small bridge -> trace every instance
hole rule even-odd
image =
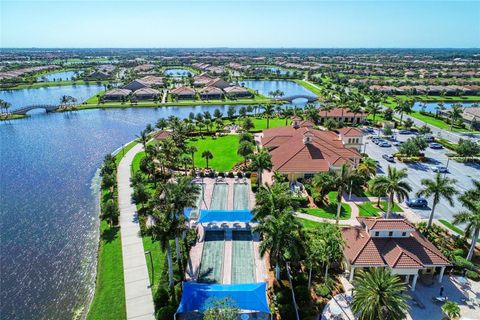
[[[291,102],[296,99],[301,99],[299,98],[305,99],[309,102],[314,102],[318,100],[318,97],[309,95],[291,95],[293,96],[289,96],[281,98],[283,100]]]
[[[61,106],[57,105],[52,105],[41,104],[37,105],[33,105],[27,106],[14,110],[11,111],[12,114],[23,115],[24,115],[28,112],[35,109],[44,109],[48,114],[48,112],[52,112],[56,110]]]

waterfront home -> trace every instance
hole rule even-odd
[[[127,89],[119,88],[115,88],[106,92],[103,96],[103,100],[108,101],[115,101],[126,100],[131,93],[132,91]]]
[[[166,138],[171,137],[172,133],[169,131],[164,130],[160,130],[155,133],[152,138],[158,141],[168,139]]]
[[[170,93],[174,98],[179,99],[194,99],[196,93],[194,89],[189,87],[183,86],[181,86],[170,91]]]
[[[471,128],[474,129],[480,129],[480,107],[466,107],[462,108],[462,113],[461,115],[463,119],[463,122]],[[439,110],[439,114],[443,116],[448,118],[450,117],[451,109],[447,109],[445,110]]]
[[[139,89],[145,88],[149,87],[149,85],[141,80],[134,80],[132,81],[126,85],[125,84],[122,88],[130,90],[135,91]]]
[[[243,87],[239,86],[230,86],[223,89],[228,96],[233,97],[252,97],[253,95],[250,91]]]
[[[137,90],[133,93],[133,97],[134,96],[139,100],[152,100],[161,95],[160,91],[156,89],[148,87],[144,87]]]
[[[210,87],[214,87],[218,88],[223,89],[230,86],[230,84],[221,78],[216,78],[214,79],[213,79],[206,84],[206,86]]]
[[[132,69],[136,72],[140,72],[138,73],[147,72],[153,70],[156,66],[153,64],[143,64],[135,67]]]
[[[414,292],[419,276],[423,282],[433,283],[434,277],[438,272],[437,282],[442,282],[445,268],[452,265],[447,258],[431,243],[406,219],[362,218],[358,218],[361,225],[342,228],[342,237],[345,241],[344,254],[344,262],[350,273],[349,278],[351,283],[356,271],[374,267],[389,268],[392,273],[401,277],[405,282],[409,284]]]
[[[347,163],[353,166],[359,163],[361,156],[359,151],[363,142],[363,135],[361,131],[355,128],[343,128],[337,131],[324,131],[313,128],[313,124],[309,121],[302,121],[297,117],[292,118],[292,126],[275,128],[264,130],[261,135],[261,143],[269,152],[272,158],[273,170],[283,173],[288,177],[289,181],[293,182],[299,179],[312,177],[315,173],[339,170],[342,165]]]
[[[223,96],[223,92],[220,88],[212,87],[208,86],[203,88],[199,91],[200,97],[203,99],[221,99]]]
[[[205,73],[203,73],[199,75],[193,77],[193,85],[196,87],[206,86],[207,84],[208,83],[214,79],[214,78]]]
[[[137,80],[143,81],[141,82],[151,87],[163,87],[164,85],[163,78],[161,77],[149,75],[147,76],[145,76]]]
[[[110,79],[111,77],[111,75],[105,72],[101,71],[94,71],[86,76],[87,79],[90,80],[103,80]]]
[[[351,112],[348,108],[335,108],[331,110],[325,110],[321,108],[319,110],[319,115],[320,123],[324,123],[328,119],[332,119],[338,122],[348,123],[353,124],[359,124],[364,123],[367,117],[367,113],[365,112],[355,113]]]

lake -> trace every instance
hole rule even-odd
[[[48,104],[59,104],[62,96],[67,95],[75,97],[79,103],[105,89],[103,85],[95,84],[87,85],[83,84],[81,85],[55,86],[38,88],[34,88],[10,90],[0,90],[0,99],[4,100],[12,104],[10,111],[29,105]]]
[[[69,80],[73,79],[71,78],[76,76],[76,75],[75,71],[62,71],[64,72],[60,72],[45,74],[37,78],[37,81],[61,81]]]
[[[276,74],[281,75],[285,75],[290,71],[281,68],[273,67],[260,67],[257,69],[261,72]]]
[[[423,109],[422,106],[424,105],[426,106],[425,109],[426,112],[436,113],[436,108],[438,108],[438,103],[430,102],[426,103],[420,102],[415,102],[413,109],[413,110],[417,111],[421,111]],[[444,103],[443,105],[446,109],[450,109],[454,103]],[[462,106],[467,107],[472,105],[474,103],[460,103]]]
[[[164,74],[167,75],[174,77],[186,77],[190,75],[193,75],[192,72],[186,69],[178,68],[174,68],[172,69],[168,69],[164,70]]]
[[[241,83],[245,84],[245,86],[257,91],[261,94],[265,96],[269,96],[269,92],[279,90],[283,92],[285,97],[296,95],[305,95],[315,97],[316,95],[312,92],[300,85],[295,82],[291,81],[281,80],[242,80]]]

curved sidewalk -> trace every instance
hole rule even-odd
[[[140,234],[140,228],[135,204],[132,204],[131,197],[133,190],[130,186],[131,164],[135,155],[143,149],[142,144],[137,144],[125,154],[119,164],[117,172],[118,194],[118,201],[120,213],[119,221],[121,230],[122,252],[123,258],[126,306],[127,319],[132,320],[154,320],[154,307],[152,295],[150,287],[149,273],[147,268],[143,244]]]

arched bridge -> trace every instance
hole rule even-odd
[[[318,97],[309,95],[303,95],[299,94],[301,95],[295,95],[284,97],[281,99],[283,100],[291,102],[296,99],[300,99],[301,98],[305,99],[309,102],[314,102],[318,100]]]
[[[41,104],[37,105],[33,105],[27,106],[14,110],[11,111],[12,114],[24,115],[28,112],[35,109],[43,109],[47,112],[52,112],[56,110],[61,106],[57,105],[52,105]]]

